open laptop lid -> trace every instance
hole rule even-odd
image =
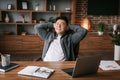
[[[91,56],[86,56],[78,58],[77,57],[76,63],[74,69],[73,67],[72,77],[77,77],[89,74],[96,73],[99,67],[100,62],[101,58],[101,55],[93,55]]]

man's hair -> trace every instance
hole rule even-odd
[[[55,22],[60,19],[65,21],[68,26],[69,21],[68,23],[68,20],[66,16],[60,16],[56,18]]]

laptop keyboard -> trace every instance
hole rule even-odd
[[[72,76],[73,70],[73,68],[65,68],[67,69],[62,69],[63,71],[71,76]]]

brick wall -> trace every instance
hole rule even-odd
[[[84,17],[88,17],[90,19],[92,26],[91,32],[92,31],[97,31],[98,24],[101,20],[105,25],[105,30],[108,31],[112,31],[112,28],[114,24],[118,24],[119,28],[120,31],[120,16],[99,16],[87,15],[87,0],[77,0],[76,3],[76,24],[80,24],[82,20]]]

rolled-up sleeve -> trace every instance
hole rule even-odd
[[[39,35],[38,36],[42,37],[41,38],[45,39],[45,38],[48,33],[48,29],[52,29],[53,28],[53,24],[51,23],[46,23],[42,24],[36,24],[34,27],[35,32]]]
[[[87,30],[77,25],[70,25],[70,29],[74,31],[74,32],[72,36],[72,40],[74,44],[78,44],[86,35],[87,34]]]

